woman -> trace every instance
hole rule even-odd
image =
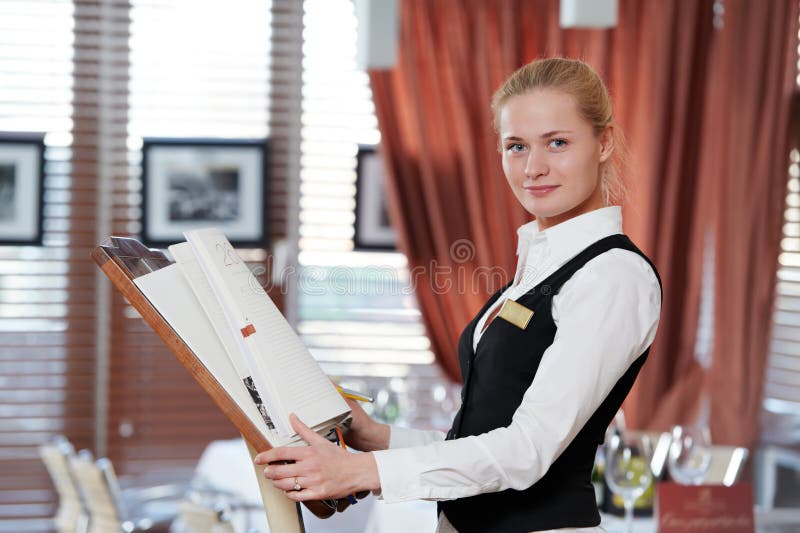
[[[292,459],[296,463],[266,466],[264,475],[296,501],[342,496],[360,490],[380,491],[383,500],[439,499],[439,532],[602,531],[590,477],[596,450],[606,429],[630,389],[655,336],[661,305],[660,280],[654,266],[622,233],[621,209],[613,204],[624,196],[620,173],[621,136],[613,124],[608,92],[596,72],[580,61],[556,58],[534,61],[515,72],[496,93],[492,101],[505,176],[519,203],[537,219],[518,229],[518,264],[514,282],[494,295],[463,332],[459,344],[459,356],[464,383],[461,408],[445,441],[440,433],[393,428],[373,421],[352,401],[353,421],[347,440],[352,447],[371,453],[349,454],[309,430],[295,416],[291,422],[310,447],[273,449],[256,457],[259,464]]]

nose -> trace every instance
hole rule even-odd
[[[541,150],[534,148],[530,150],[528,158],[526,162],[525,171],[526,177],[534,179],[547,174],[548,168],[546,160],[546,154],[543,154]]]

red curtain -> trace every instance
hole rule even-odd
[[[713,55],[715,107],[709,110],[707,142],[715,203],[715,312],[713,361],[708,378],[711,397],[712,436],[717,442],[750,445],[755,443],[760,432],[758,421],[761,412],[765,369],[771,331],[777,266],[784,215],[789,154],[789,129],[792,95],[796,91],[798,4],[796,0],[757,2],[726,0],[724,20]]]
[[[633,157],[628,183],[632,200],[624,206],[625,231],[657,264],[665,287],[661,324],[650,357],[625,408],[634,426],[664,427],[692,414],[707,378],[694,358],[704,247],[716,241],[717,259],[724,257],[736,226],[726,227],[721,186],[730,166],[720,164],[721,153],[751,159],[736,162],[741,172],[766,172],[785,151],[782,119],[757,120],[765,111],[778,117],[787,103],[785,78],[792,64],[787,54],[796,29],[795,2],[725,2],[724,26],[715,30],[713,0],[620,0],[618,27],[611,30],[563,30],[558,27],[559,0],[404,0],[401,4],[399,58],[395,69],[370,73],[389,177],[388,190],[391,213],[400,235],[400,249],[407,254],[423,319],[437,359],[451,379],[459,376],[456,354],[457,336],[490,294],[514,276],[516,228],[530,218],[511,195],[502,173],[489,103],[492,92],[513,70],[535,58],[556,55],[583,58],[607,81],[614,101],[616,117],[628,137]],[[742,209],[751,209],[753,229],[759,236],[758,261],[767,282],[759,290],[759,314],[771,303],[780,215],[767,209],[778,204],[778,194],[761,193],[762,203],[741,204]],[[738,127],[750,126],[748,151],[740,150],[736,132],[720,127],[731,106],[736,106]],[[762,372],[766,337],[753,332],[740,339],[752,348],[738,359],[760,358]],[[717,293],[741,279],[718,271]],[[753,78],[757,93],[734,87],[741,76]],[[718,297],[716,337],[727,318]],[[742,52],[752,41],[733,37],[740,30],[760,44]],[[745,54],[746,63],[725,67],[736,54]],[[718,342],[714,360],[723,364],[728,355],[719,351]],[[766,315],[752,323],[767,331]],[[773,182],[785,181],[783,174],[769,175]],[[764,377],[750,376],[750,386]],[[711,375],[723,375],[715,364]],[[742,317],[755,318],[746,308]]]

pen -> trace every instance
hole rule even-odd
[[[339,393],[346,398],[349,398],[356,401],[366,402],[373,403],[373,398],[355,391],[348,389],[343,388],[337,385],[334,385]]]
[[[341,447],[345,450],[347,450],[347,447],[345,443],[341,429],[339,426],[335,426],[336,433],[338,442]],[[348,501],[352,504],[357,504],[357,498],[355,492],[347,496]],[[341,389],[337,384],[337,389],[340,389],[340,393],[344,394]]]

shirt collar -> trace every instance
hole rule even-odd
[[[569,259],[599,239],[615,234],[622,233],[622,215],[620,206],[607,206],[577,216],[544,230],[539,230],[537,221],[532,221],[518,228],[518,255],[539,244],[546,244],[555,258],[563,260]]]

